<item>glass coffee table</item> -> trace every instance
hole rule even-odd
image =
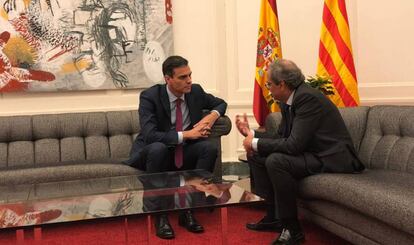
[[[223,244],[227,244],[227,206],[260,202],[264,200],[235,184],[214,179],[211,173],[201,170],[193,170],[189,171],[183,171],[115,177],[44,183],[27,185],[7,186],[0,186],[0,229],[15,229],[17,242],[24,242],[24,231],[28,229],[34,229],[34,241],[41,242],[42,227],[58,223],[73,222],[85,220],[123,217],[127,225],[128,216],[137,215],[147,215],[148,237],[148,243],[150,242],[151,222],[151,215],[166,212],[204,208],[220,208],[221,212],[222,240]]]

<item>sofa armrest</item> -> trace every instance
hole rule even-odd
[[[231,132],[232,125],[231,120],[226,116],[221,116],[221,117],[217,119],[214,125],[213,125],[210,137],[221,137],[221,136],[229,134],[230,130]]]
[[[221,152],[222,154],[221,143],[221,136],[226,135],[230,132],[232,127],[231,120],[226,116],[220,116],[222,117],[218,118],[212,128],[211,134],[207,139],[217,145],[217,157],[214,170],[213,173],[216,179],[221,179],[222,175],[222,159]]]
[[[265,124],[266,132],[267,132],[271,135],[276,135],[280,124],[282,119],[282,116],[280,112],[272,112],[274,113],[270,113],[266,118]]]

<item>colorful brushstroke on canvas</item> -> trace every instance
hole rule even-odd
[[[163,81],[161,65],[165,57],[171,54],[173,49],[171,0],[12,0],[0,0],[0,92],[25,91],[46,91],[87,90],[129,88],[144,88]]]

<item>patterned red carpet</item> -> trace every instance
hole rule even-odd
[[[16,244],[63,245],[89,245],[148,244],[148,229],[146,217],[130,217],[126,227],[124,219],[114,219],[50,225],[42,229],[41,241],[35,241],[33,232],[25,232],[24,242],[17,243],[14,231],[0,231],[0,245]],[[203,224],[206,230],[204,234],[193,234],[188,232],[183,228],[178,226],[177,214],[170,214],[170,221],[175,231],[177,237],[173,240],[162,240],[157,238],[154,234],[154,229],[151,225],[151,234],[149,244],[159,245],[166,244],[188,245],[192,244],[199,245],[222,244],[220,218],[220,211],[218,210],[211,212],[200,210],[196,214],[197,219]],[[230,207],[228,210],[228,245],[251,244],[270,244],[277,234],[270,232],[256,232],[250,231],[245,228],[245,223],[259,220],[263,215],[262,211],[253,208],[245,207]],[[310,245],[324,244],[349,245],[347,242],[313,224],[306,222],[302,222],[306,237],[305,244]]]

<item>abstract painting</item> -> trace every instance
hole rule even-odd
[[[164,59],[173,52],[173,48],[171,0],[0,0],[0,92],[27,91],[56,91],[113,89],[146,88],[163,80],[161,65]]]

